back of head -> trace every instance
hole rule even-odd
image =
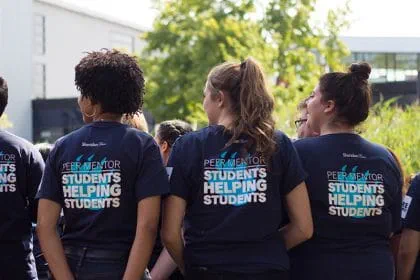
[[[224,63],[213,68],[208,77],[207,83],[207,87],[213,95],[220,91],[224,91],[230,98],[231,107],[230,109],[234,117],[234,121],[229,129],[233,136],[227,144],[228,146],[235,142],[243,135],[249,136],[249,143],[248,148],[253,145],[258,153],[268,156],[276,149],[274,138],[274,129],[275,123],[272,115],[274,108],[274,101],[272,96],[268,93],[263,72],[258,63],[253,58],[249,58],[241,63]]]
[[[170,120],[160,123],[157,127],[156,134],[160,141],[166,141],[170,147],[173,145],[177,138],[189,132],[192,132],[193,130],[190,124],[186,122],[179,120]]]
[[[0,117],[3,114],[8,103],[8,89],[7,82],[3,79],[5,78],[0,77]]]
[[[84,97],[90,98],[93,104],[100,103],[103,113],[126,114],[133,114],[142,108],[144,91],[144,81],[143,72],[138,65],[135,58],[115,50],[105,50],[88,53],[79,63],[75,68],[75,83],[83,98]]]
[[[132,127],[147,133],[149,132],[148,129],[148,125],[143,113],[139,112],[136,112],[136,113],[132,115],[130,114],[125,115],[123,118],[123,123],[124,123]]]
[[[368,82],[369,76],[371,72],[371,68],[369,64],[365,62],[351,64],[347,73],[339,72],[335,72],[324,74],[321,78],[319,84],[323,101],[333,100],[335,104],[336,121],[344,123],[350,126],[355,126],[366,120],[369,114],[369,109],[371,102],[371,88]]]

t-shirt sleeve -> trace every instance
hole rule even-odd
[[[58,203],[63,206],[64,202],[63,192],[62,187],[60,180],[60,175],[58,170],[56,167],[56,147],[51,152],[46,162],[44,172],[41,181],[39,190],[36,197],[38,199],[46,199],[51,200]]]
[[[401,200],[402,202],[402,192],[400,180],[398,180],[398,185],[394,200],[393,205],[391,205],[392,225],[392,232],[397,232],[401,230],[401,221],[402,205]]]
[[[139,201],[145,198],[154,196],[158,196],[166,194],[169,190],[168,176],[163,165],[162,159],[157,145],[151,137],[145,141],[143,152],[139,161],[141,161],[140,168],[136,181],[135,186],[135,193],[137,201]]]
[[[279,147],[282,158],[283,166],[284,170],[283,171],[283,177],[281,189],[282,194],[286,195],[306,179],[307,175],[303,169],[300,159],[296,150],[290,139],[284,134],[281,139],[281,144]]]
[[[183,151],[183,144],[182,139],[178,139],[175,143],[172,149],[170,157],[168,161],[168,165],[167,169],[170,180],[170,194],[175,195],[186,200],[187,200],[190,194],[190,189],[186,179],[185,172],[185,166],[183,160],[185,161],[185,155],[186,155]]]
[[[36,195],[38,191],[45,166],[44,161],[40,153],[34,148],[30,151],[29,160],[29,166],[27,174],[28,174],[27,178],[28,186],[27,184],[28,192],[28,205],[31,216],[33,222],[36,222],[37,210],[37,203],[35,199]]]
[[[403,227],[412,229],[420,232],[420,175],[417,175],[413,180],[409,188],[407,195],[404,197],[402,205],[401,217],[403,221]]]

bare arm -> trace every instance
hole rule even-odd
[[[159,218],[160,210],[160,196],[154,196],[143,199],[138,203],[137,216],[137,223],[136,234],[130,253],[127,266],[124,275],[123,280],[136,280],[141,279],[147,266],[155,241]]]
[[[165,199],[164,206],[163,220],[162,229],[161,233],[163,242],[169,253],[173,259],[180,269],[183,274],[184,272],[184,262],[183,257],[184,247],[184,243],[182,235],[182,227],[186,206],[186,201],[178,196],[171,195]]]
[[[285,243],[287,249],[290,249],[311,238],[313,233],[313,223],[311,213],[309,200],[306,186],[307,185],[303,182],[286,195],[286,202],[290,223],[283,227],[280,231],[283,235]]]
[[[403,231],[401,236],[399,250],[398,250],[397,273],[397,280],[410,280],[417,258],[418,253],[420,249],[420,232],[410,229],[405,228]]]
[[[57,223],[61,210],[61,206],[57,203],[53,201],[45,199],[40,199],[39,204],[38,215],[37,232],[41,247],[50,269],[55,278],[61,280],[73,280],[74,278],[66,260],[62,244],[57,233]]]
[[[163,280],[168,279],[173,272],[174,272],[177,267],[176,263],[173,260],[166,248],[164,248],[159,256],[158,260],[157,261],[151,271],[151,273],[152,279],[157,280]]]

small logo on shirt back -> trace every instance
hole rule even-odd
[[[412,197],[411,197],[407,195],[406,195],[403,200],[402,205],[402,209],[401,216],[404,220],[405,219],[409,209],[412,199]]]
[[[366,156],[363,156],[365,155],[358,153],[360,154],[348,153],[342,153],[342,156],[345,158],[366,158]]]
[[[97,147],[106,146],[107,144],[103,142],[97,142],[99,143],[92,142],[90,143],[82,142],[82,147]]]

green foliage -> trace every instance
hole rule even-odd
[[[394,100],[390,100],[386,102],[377,103],[373,108],[369,117],[362,128],[362,135],[373,142],[381,144],[392,149],[402,162],[404,173],[408,176],[420,171],[420,131],[417,126],[420,122],[420,107],[418,104],[403,108],[391,105]]]
[[[159,2],[160,14],[156,20],[152,31],[145,34],[147,46],[143,55],[140,59],[140,64],[145,70],[147,81],[146,107],[151,111],[158,121],[175,118],[185,119],[201,126],[207,122],[201,103],[203,89],[208,72],[216,65],[225,61],[239,61],[251,55],[263,64],[276,102],[275,116],[279,128],[291,136],[295,135],[294,121],[298,102],[308,96],[315,86],[321,74],[330,71],[344,71],[342,61],[350,53],[339,37],[340,31],[348,26],[346,16],[349,12],[348,3],[343,8],[328,12],[327,20],[323,25],[313,24],[312,18],[316,0],[269,0],[263,15],[259,17],[255,10],[256,0],[167,0]],[[390,147],[400,156],[407,175],[420,170],[419,155],[420,131],[415,127],[419,122],[419,106],[408,107],[404,109],[392,106],[388,103],[381,103],[373,107],[371,115],[364,125],[363,135],[374,142]]]
[[[0,119],[0,128],[4,129],[9,128],[13,126],[12,124],[8,118],[7,114],[3,114]]]
[[[212,67],[225,61],[234,60],[238,61],[252,55],[264,64],[271,60],[271,46],[266,44],[261,34],[261,27],[256,20],[250,19],[255,9],[253,1],[249,0],[238,1],[230,0],[180,0],[168,2],[164,5],[161,13],[155,22],[153,30],[145,35],[148,44],[143,57],[140,61],[147,75],[147,93],[145,102],[156,118],[160,120],[171,118],[183,118],[201,123],[206,123],[201,104],[203,89],[207,75]]]
[[[348,4],[343,8],[328,12],[327,22],[322,25],[310,25],[315,6],[316,0],[271,0],[268,5],[263,23],[264,28],[269,33],[276,51],[271,67],[275,70],[277,77],[277,82],[274,86],[273,91],[277,104],[275,113],[280,125],[279,128],[287,132],[294,131],[293,122],[296,112],[296,107],[299,102],[308,96],[315,86],[321,74],[328,70],[343,70],[342,59],[349,54],[348,48],[338,39],[339,32],[349,25],[345,18],[349,11]]]

